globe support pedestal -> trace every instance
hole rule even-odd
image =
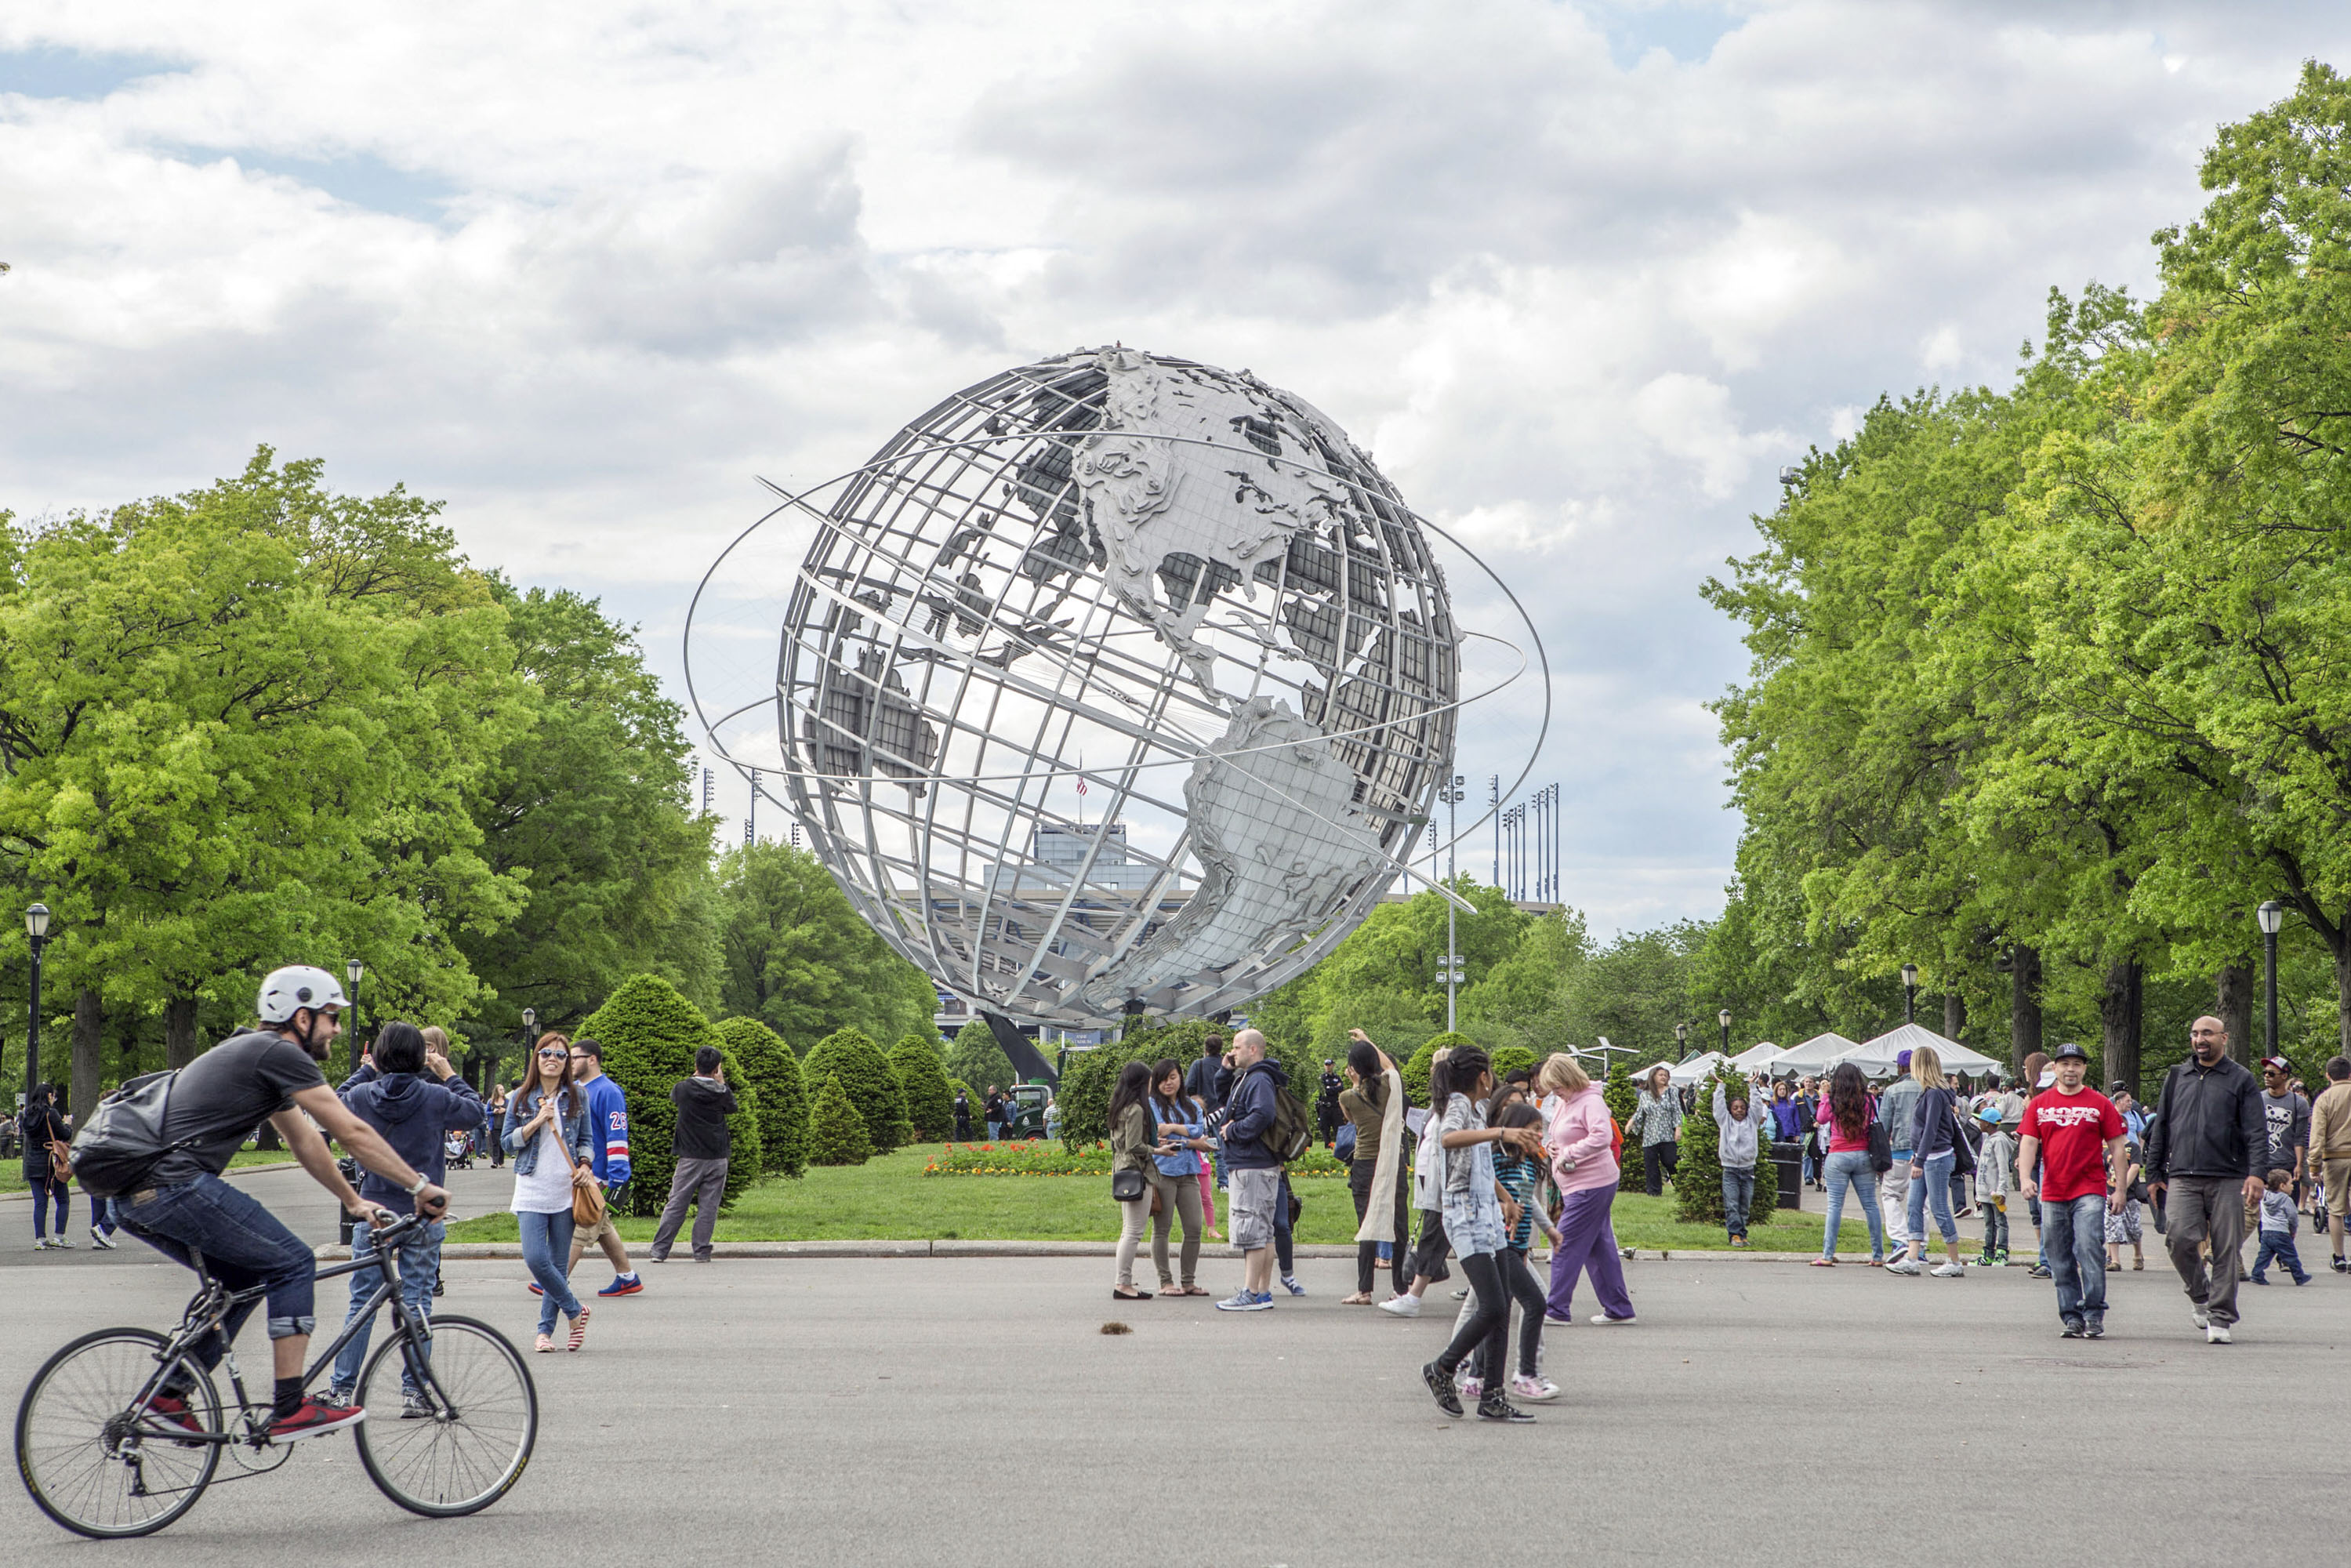
[[[999,1047],[1022,1082],[1040,1082],[1058,1087],[1058,1075],[1033,1042],[1008,1019],[998,1014],[983,1010],[979,1015],[986,1022]]]

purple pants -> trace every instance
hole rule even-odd
[[[1572,1192],[1564,1197],[1552,1270],[1546,1315],[1565,1321],[1573,1318],[1573,1296],[1579,1272],[1587,1270],[1603,1311],[1612,1317],[1632,1317],[1635,1312],[1625,1289],[1617,1243],[1610,1216],[1617,1184]]]

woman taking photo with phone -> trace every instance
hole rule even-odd
[[[1403,1145],[1407,1133],[1403,1121],[1401,1080],[1394,1062],[1360,1030],[1352,1030],[1345,1071],[1350,1086],[1339,1095],[1339,1108],[1354,1131],[1353,1155],[1349,1170],[1349,1186],[1359,1224],[1356,1292],[1342,1300],[1342,1304],[1373,1304],[1380,1241],[1360,1239],[1374,1201],[1381,1197],[1382,1155],[1387,1158],[1384,1203],[1394,1213],[1387,1226],[1394,1296],[1406,1294],[1406,1240],[1410,1234],[1408,1206],[1409,1185],[1403,1176]]]
[[[569,1039],[562,1034],[541,1035],[521,1086],[509,1097],[500,1139],[505,1148],[514,1155],[515,1186],[510,1209],[516,1214],[524,1258],[542,1292],[536,1350],[544,1353],[555,1349],[552,1334],[559,1310],[570,1320],[568,1345],[572,1352],[583,1347],[590,1312],[571,1292],[567,1277],[573,1228],[574,1188],[594,1186],[591,1127],[571,1078]]]
[[[1165,1178],[1153,1240],[1153,1259],[1164,1294],[1206,1296],[1208,1292],[1195,1281],[1203,1228],[1200,1174],[1205,1167],[1201,1154],[1216,1146],[1207,1136],[1205,1114],[1197,1103],[1183,1093],[1183,1066],[1174,1059],[1162,1059],[1151,1067],[1155,1083],[1148,1108],[1164,1142],[1176,1152],[1155,1156],[1159,1174]],[[1179,1285],[1169,1266],[1167,1206],[1171,1202],[1183,1225]]]

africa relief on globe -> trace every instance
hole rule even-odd
[[[1206,1014],[1236,1007],[1290,978],[1351,930],[1391,883],[1452,763],[1460,637],[1420,523],[1370,459],[1315,408],[1243,372],[1114,347],[1080,351],[1007,371],[948,398],[831,486],[787,610],[776,689],[788,790],[816,852],[881,934],[947,991],[1016,1019],[1085,1027],[1130,1012]]]

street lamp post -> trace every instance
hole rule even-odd
[[[2277,944],[2283,914],[2283,905],[2271,899],[2261,904],[2256,911],[2257,922],[2264,938],[2265,958],[2265,1056],[2274,1056],[2277,1051]]]
[[[28,1103],[34,1086],[37,1080],[41,1017],[42,964],[43,951],[52,915],[45,904],[36,903],[26,909],[25,919],[30,945],[30,995],[25,1090]]]
[[[363,961],[354,958],[347,961],[346,973],[350,988],[350,996],[352,1014],[352,1035],[355,1049],[363,1030],[363,1017],[360,1004],[360,986],[365,971]]]
[[[523,1065],[523,1076],[527,1081],[535,1068],[533,1058],[537,1035],[535,1008],[526,1007],[520,1010],[525,1036],[525,1056]]]
[[[1917,988],[1918,967],[1913,963],[1905,963],[1901,967],[1900,973],[1905,992],[1905,1021],[1907,1025],[1915,1020],[1915,998]]]
[[[1456,878],[1456,848],[1454,841],[1458,835],[1457,806],[1465,799],[1464,776],[1455,775],[1439,797],[1447,806],[1447,950],[1439,968],[1447,988],[1447,1031],[1455,1031],[1457,988],[1464,978],[1462,959],[1458,947],[1456,898],[1451,884]]]
[[[1718,1018],[1720,1030],[1722,1054],[1727,1058],[1730,1053],[1730,1028],[1732,1018],[1730,1010],[1726,1008],[1719,1011]]]
[[[1684,1059],[1687,1056],[1687,1041],[1688,1025],[1683,1021],[1677,1021],[1674,1027],[1677,1042],[1677,1062]]]

